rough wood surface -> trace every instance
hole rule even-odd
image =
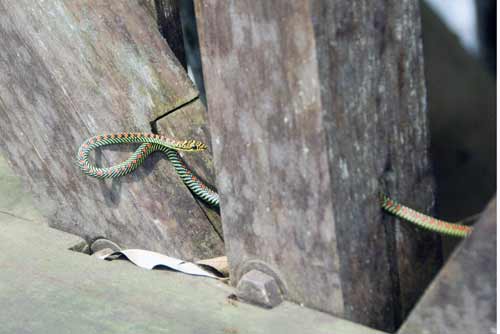
[[[474,231],[470,237],[465,240],[450,258],[410,315],[398,333],[403,334],[418,334],[437,333],[441,334],[464,333],[495,333],[497,326],[497,260],[496,256],[497,248],[497,213],[496,197],[490,203],[478,222],[474,225]]]
[[[128,247],[140,247],[187,259],[220,256],[223,251],[223,243],[204,212],[177,176],[167,160],[162,155],[155,155],[133,174],[117,180],[101,181],[84,176],[74,164],[75,151],[85,138],[100,133],[131,131],[151,131],[150,122],[164,114],[168,110],[194,98],[198,94],[179,63],[159,33],[155,20],[141,1],[56,1],[36,2],[26,1],[0,1],[0,148],[16,172],[24,178],[36,196],[40,206],[44,206],[47,220],[52,226],[89,238],[104,236]],[[120,147],[96,154],[97,163],[107,165],[120,161],[130,154],[131,147]],[[183,127],[175,129],[179,137],[183,137]]]
[[[381,212],[376,194],[381,191],[420,211],[432,213],[433,199],[433,174],[428,154],[429,138],[419,6],[418,0],[393,0],[389,1],[313,1],[313,21],[315,26],[325,128],[327,136],[339,257],[341,261],[341,279],[346,308],[346,317],[389,331],[395,330],[411,309],[436,273],[441,262],[440,237],[418,229],[406,223],[395,224],[395,219]]]
[[[234,293],[234,289],[216,280],[201,278],[163,270],[146,271],[125,261],[102,261],[93,257],[67,250],[68,242],[79,242],[77,237],[36,224],[11,217],[6,217],[0,213],[0,309],[1,334],[36,333],[135,334],[139,333],[156,334],[174,333],[179,334],[263,334],[276,333],[299,334],[385,334],[357,324],[287,302],[271,311],[236,301],[227,297]]]
[[[293,2],[241,1],[200,1],[196,3],[212,138],[226,244],[233,282],[237,281],[250,261],[262,261],[277,271],[286,286],[289,299],[381,329],[395,330],[437,270],[441,257],[438,237],[397,222],[380,211],[377,196],[380,189],[417,209],[429,212],[432,208],[432,176],[427,155],[428,137],[418,4],[416,0],[396,1],[302,1]]]

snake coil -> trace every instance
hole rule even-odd
[[[188,169],[178,154],[178,150],[195,152],[204,150],[208,147],[200,142],[192,140],[180,141],[163,136],[154,134],[136,133],[120,133],[118,134],[113,134],[94,136],[85,141],[80,147],[77,154],[77,163],[80,168],[85,174],[99,179],[112,178],[116,178],[131,173],[140,166],[149,155],[156,151],[163,152],[172,164],[177,174],[188,188],[197,196],[209,204],[215,206],[219,206],[219,197],[217,193],[207,186]],[[89,163],[89,155],[92,150],[104,146],[123,143],[139,143],[141,144],[129,158],[120,164],[106,168],[101,168],[94,166]]]

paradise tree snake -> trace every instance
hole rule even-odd
[[[179,156],[178,151],[200,152],[208,147],[202,142],[194,140],[177,140],[161,135],[146,133],[119,133],[94,136],[85,141],[80,147],[77,154],[77,163],[81,170],[87,175],[101,179],[119,177],[130,173],[140,166],[151,153],[158,151],[165,153],[167,157],[186,186],[196,195],[209,204],[215,206],[219,206],[219,197],[217,193],[205,184],[190,171]],[[472,228],[468,226],[446,222],[421,213],[402,205],[385,195],[380,193],[380,205],[386,211],[400,218],[410,222],[425,229],[447,235],[458,237],[466,237],[472,232]],[[105,168],[99,168],[89,163],[89,153],[97,148],[109,145],[124,143],[137,143],[141,144],[127,160],[117,165]]]

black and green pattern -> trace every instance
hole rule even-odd
[[[183,162],[177,151],[179,150],[188,151],[200,151],[208,148],[203,143],[193,140],[178,141],[167,137],[153,134],[131,133],[116,134],[97,136],[87,139],[81,146],[77,154],[78,165],[83,172],[88,175],[99,179],[112,178],[116,178],[130,173],[137,169],[152,152],[159,151],[165,153],[167,157],[174,167],[178,175],[190,190],[197,196],[210,205],[219,206],[219,197],[217,193],[208,187],[187,168]],[[106,168],[99,168],[89,163],[89,155],[92,150],[104,146],[124,143],[139,143],[141,144],[129,158],[120,164]]]

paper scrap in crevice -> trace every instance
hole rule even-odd
[[[215,274],[194,263],[167,256],[156,252],[138,249],[126,249],[126,250],[103,252],[99,254],[93,254],[98,258],[104,260],[111,260],[116,258],[116,255],[123,255],[130,261],[139,267],[150,270],[162,266],[187,274],[191,275],[209,277],[217,279],[225,279],[224,277]],[[217,271],[214,267],[214,272],[218,272]]]

